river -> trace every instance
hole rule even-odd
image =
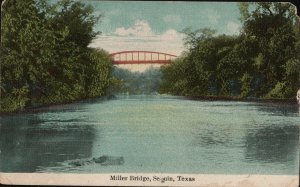
[[[289,105],[253,102],[219,101],[201,101],[189,100],[181,97],[153,95],[120,96],[115,99],[108,100],[100,99],[58,106],[49,107],[41,111],[14,115],[1,116],[0,122],[0,172],[54,172],[77,173],[139,172],[148,173],[152,172],[167,173],[235,174],[284,174],[293,175],[298,174],[299,160],[299,128],[300,120],[297,105]],[[90,160],[104,155],[124,158],[124,164],[104,165],[91,162],[78,166],[69,163],[79,160]]]

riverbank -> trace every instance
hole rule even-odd
[[[271,99],[253,98],[243,98],[235,97],[221,96],[217,96],[210,95],[206,96],[183,96],[186,98],[190,100],[199,100],[216,101],[234,101],[251,102],[262,102],[271,103],[288,104],[297,104],[297,103],[296,99],[289,98],[283,99]]]
[[[42,112],[48,110],[56,110],[63,107],[66,108],[67,105],[73,106],[74,104],[85,103],[89,103],[101,100],[105,101],[106,100],[110,100],[116,98],[116,96],[112,94],[111,95],[101,96],[103,97],[90,98],[86,98],[75,100],[68,102],[56,104],[52,104],[25,108],[24,109],[12,112],[0,112],[0,116],[12,115],[16,115],[30,113]],[[293,105],[297,105],[297,103],[296,99],[271,99],[249,98],[230,97],[222,96],[214,96],[210,95],[208,96],[181,96],[189,100],[204,101],[229,101],[250,102],[269,103],[284,104]]]
[[[36,106],[33,107],[33,106],[23,108],[23,109],[11,112],[0,112],[0,117],[3,116],[15,115],[19,115],[23,114],[41,112],[51,110],[56,110],[62,108],[62,107],[67,108],[69,108],[65,106],[72,106],[75,104],[85,103],[89,103],[101,100],[104,100],[102,101],[113,99],[117,97],[114,95],[108,95],[104,96],[91,98],[83,98],[67,102],[61,103],[52,104]]]

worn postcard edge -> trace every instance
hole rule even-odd
[[[273,187],[295,187],[299,186],[299,177],[296,175],[234,175],[208,174],[178,174],[156,173],[118,173],[96,174],[80,174],[50,173],[0,173],[0,184],[19,185],[51,185],[94,186],[102,185],[109,186],[211,186],[215,187],[222,186],[228,186],[232,187],[235,186],[258,187],[272,186]],[[154,178],[159,179],[161,180],[153,180]]]

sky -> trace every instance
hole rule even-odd
[[[146,50],[162,52],[173,54],[179,56],[185,49],[183,42],[184,35],[181,31],[186,28],[190,28],[193,30],[204,28],[208,28],[215,29],[218,34],[223,34],[234,35],[238,34],[241,27],[239,19],[240,15],[237,3],[233,2],[198,2],[158,1],[102,1],[90,0],[85,2],[93,6],[95,15],[103,15],[102,19],[96,24],[94,30],[102,32],[91,42],[90,47],[97,48],[102,48],[110,53],[128,50]]]

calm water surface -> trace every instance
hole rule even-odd
[[[210,101],[198,101],[186,100],[180,97],[162,96],[119,96],[115,100],[97,100],[49,108],[42,112],[16,115],[12,116],[1,116],[0,121],[0,172],[57,172],[90,173],[125,172],[205,173],[218,174],[298,174],[299,162],[299,131],[300,119],[297,105],[289,105],[248,102]],[[103,155],[124,157],[124,164],[118,165],[103,165],[95,163],[90,163],[80,166],[70,165],[75,159],[89,160]]]

